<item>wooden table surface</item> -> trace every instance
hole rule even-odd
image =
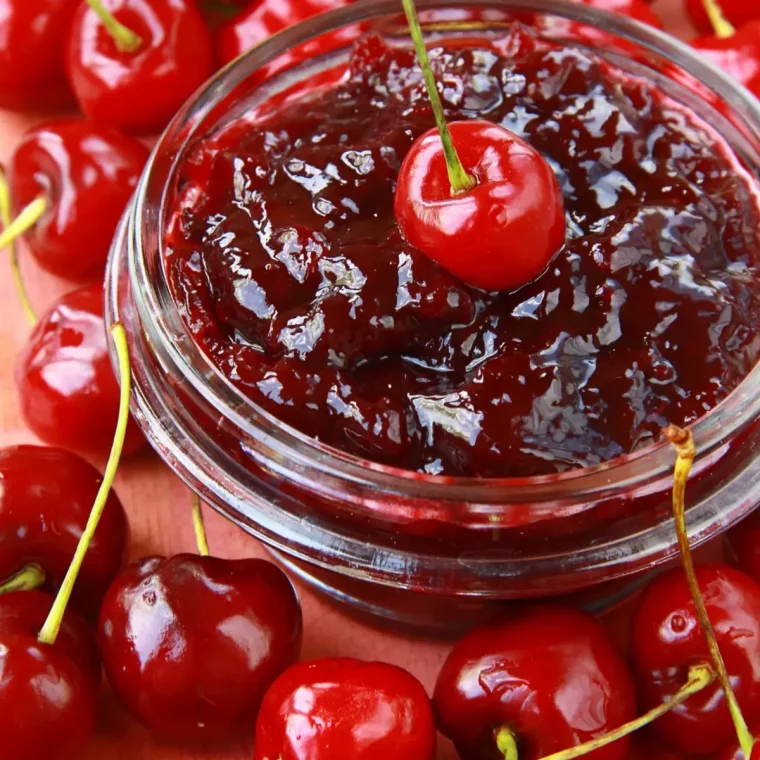
[[[418,639],[357,621],[344,609],[339,609],[297,583],[304,613],[304,659],[338,655],[381,660],[407,668],[431,690],[438,670],[450,646],[447,642]],[[131,557],[135,558],[149,554],[168,554],[194,550],[193,526],[190,517],[190,493],[174,474],[152,452],[124,461],[117,478],[115,487],[128,513],[132,529]],[[185,760],[204,758],[219,760],[244,760],[252,757],[250,737],[226,747],[173,747],[160,743],[128,716],[105,689],[97,734],[84,756],[86,760]],[[0,446],[35,442],[34,437],[26,430],[18,408],[14,378],[14,359],[27,338],[29,330],[15,296],[6,259],[0,258]],[[267,555],[257,541],[207,509],[206,518],[211,550],[215,555],[230,558]],[[40,310],[72,286],[39,271],[31,259],[22,254],[22,269],[35,306]],[[13,150],[20,134],[34,123],[32,119],[0,110],[0,162],[5,162]],[[689,35],[680,10],[680,0],[658,0],[655,6],[670,30]],[[437,760],[455,760],[456,755],[448,742],[441,738]]]

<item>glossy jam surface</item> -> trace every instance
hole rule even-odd
[[[393,213],[393,192],[399,165],[414,139],[434,125],[419,70],[408,50],[391,50],[376,37],[360,42],[341,83],[276,109],[266,117],[236,123],[199,141],[179,171],[174,213],[167,226],[165,266],[174,297],[195,338],[221,372],[256,402],[290,425],[337,448],[376,461],[433,474],[525,477],[593,465],[650,444],[666,423],[689,424],[719,403],[753,367],[760,352],[758,286],[755,271],[760,219],[754,187],[728,149],[706,126],[644,81],[634,79],[580,49],[558,47],[517,26],[501,40],[444,44],[433,52],[435,72],[450,119],[482,118],[497,122],[526,139],[546,157],[560,180],[567,211],[567,243],[541,277],[514,293],[491,295],[464,285],[402,240]]]

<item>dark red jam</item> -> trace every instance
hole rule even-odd
[[[174,297],[196,340],[220,371],[254,401],[290,425],[341,450],[376,461],[433,474],[525,477],[593,465],[650,444],[668,422],[686,426],[714,407],[752,370],[760,350],[757,260],[760,220],[755,185],[725,144],[692,113],[668,99],[649,82],[636,79],[587,52],[545,41],[518,25],[501,40],[442,44],[432,55],[449,119],[486,118],[524,137],[546,157],[560,180],[567,211],[567,242],[543,276],[514,293],[488,294],[464,285],[402,240],[393,215],[394,186],[400,163],[413,141],[435,123],[413,55],[370,37],[359,44],[341,82],[280,107],[264,118],[241,121],[201,140],[180,169],[174,213],[167,230],[166,269]]]

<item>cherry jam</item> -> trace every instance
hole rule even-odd
[[[426,473],[490,477],[542,475],[594,465],[653,443],[667,423],[689,425],[718,404],[748,374],[758,359],[760,211],[756,186],[726,144],[699,118],[652,86],[580,48],[560,47],[517,24],[502,39],[443,43],[431,52],[448,119],[486,118],[515,132],[542,153],[558,177],[566,203],[567,241],[545,273],[513,293],[490,294],[464,285],[402,239],[393,214],[393,197],[398,168],[414,140],[434,125],[420,70],[411,52],[370,36],[358,44],[341,81],[281,106],[262,119],[244,119],[198,141],[179,170],[165,242],[165,269],[176,303],[196,340],[219,370],[254,401],[286,423],[334,447],[368,459]]]

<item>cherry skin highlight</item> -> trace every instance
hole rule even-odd
[[[59,299],[39,321],[19,359],[16,370],[16,377],[21,409],[28,426],[42,440],[50,445],[93,454],[105,459],[110,450],[118,415],[119,389],[108,354],[108,339],[103,318],[103,285],[97,284],[71,292]],[[145,441],[136,424],[130,420],[124,451],[129,454],[141,447]]]
[[[508,130],[489,122],[475,120],[454,122],[449,125],[453,141],[465,169],[477,182],[472,189],[456,194],[452,192],[438,129],[430,130],[417,140],[406,155],[400,170],[394,201],[396,220],[407,241],[466,283],[488,291],[507,291],[516,289],[538,277],[547,267],[565,241],[564,205],[558,182],[549,165],[536,150]]]
[[[454,647],[444,664],[437,681],[433,701],[439,730],[454,743],[461,757],[471,760],[494,760],[500,756],[496,746],[497,734],[503,726],[511,731],[518,747],[520,760],[535,760],[597,738],[633,719],[636,714],[633,681],[627,665],[598,621],[586,613],[567,607],[546,604],[529,607],[512,613],[508,619],[478,627],[463,637]],[[595,760],[622,760],[630,743],[624,739],[593,752]]]
[[[732,529],[726,536],[726,553],[731,563],[751,577],[760,584],[760,511],[756,511]]]
[[[110,128],[79,120],[65,120],[47,124],[27,132],[14,152],[10,165],[10,189],[16,213],[42,195],[48,203],[45,213],[24,236],[30,250],[41,267],[58,276],[80,282],[99,276],[103,271],[115,229],[135,189],[148,157],[148,151],[142,144]]]
[[[67,50],[67,69],[70,82],[84,114],[92,120],[118,128],[128,133],[153,134],[161,132],[180,107],[213,72],[213,54],[211,36],[193,0],[104,0],[103,5],[121,23],[142,38],[142,45],[135,52],[122,52],[96,15],[85,3],[81,3],[74,18]]]
[[[256,727],[254,760],[378,760],[383,757],[398,760],[434,760],[436,733],[430,702],[422,685],[408,672],[396,666],[378,662],[366,662],[349,658],[335,658],[296,664],[277,679],[265,696]]]
[[[642,594],[632,622],[632,656],[642,710],[648,710],[672,696],[684,682],[689,667],[700,662],[710,662],[710,657],[683,570],[674,568],[655,579]],[[697,577],[736,696],[745,717],[751,724],[760,717],[760,661],[757,656],[760,645],[760,585],[740,571],[721,565],[697,566]],[[683,752],[708,753],[722,751],[735,737],[735,730],[720,687],[716,682],[655,722],[654,730],[674,748]]]
[[[724,17],[734,26],[738,28],[753,20],[760,19],[760,6],[752,0],[717,0]],[[686,11],[697,29],[701,34],[712,34],[714,29],[704,6],[703,0],[685,0]]]
[[[103,602],[97,633],[105,670],[111,685],[133,715],[155,733],[173,741],[223,740],[252,725],[266,690],[278,675],[299,658],[302,632],[301,610],[294,590],[284,573],[271,563],[256,559],[232,561],[191,555],[179,555],[171,558],[149,557],[136,562],[114,581]]]

